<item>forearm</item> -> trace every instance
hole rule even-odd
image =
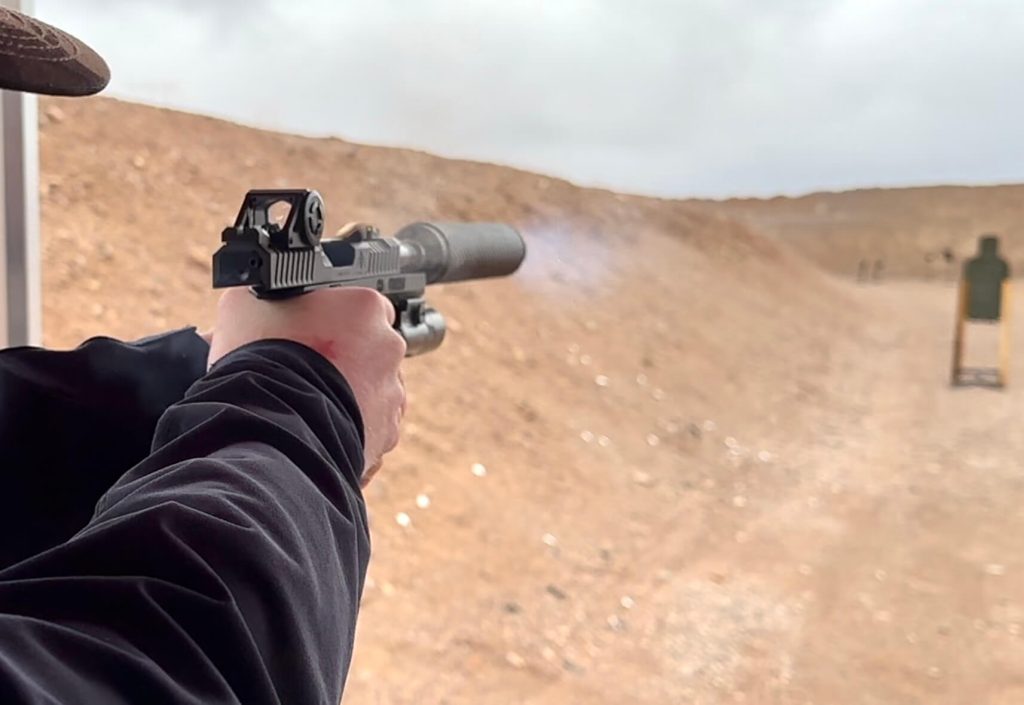
[[[368,531],[357,479],[362,465],[360,420],[350,390],[325,360],[296,344],[261,342],[228,356],[160,419],[151,456],[124,476],[100,502],[94,520],[71,541],[0,574],[0,702],[92,701],[119,702],[337,703],[351,654],[356,612],[369,553]]]

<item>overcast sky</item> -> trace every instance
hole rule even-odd
[[[879,185],[1024,181],[1024,90],[1024,2],[1005,0],[370,0],[36,0],[36,15],[82,37],[107,58],[115,74],[108,94],[225,117],[264,127],[386,145],[411,146],[439,154],[504,163],[626,191],[671,196],[769,195]]]

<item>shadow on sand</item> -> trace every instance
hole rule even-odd
[[[963,368],[959,371],[959,375],[951,383],[952,388],[964,388],[969,387],[995,389],[1000,390],[1005,389],[1005,384],[998,369],[992,368]]]

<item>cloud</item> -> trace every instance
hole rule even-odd
[[[767,3],[757,0],[547,0],[380,0],[370,3],[341,0],[222,0],[37,0],[38,15],[87,38],[108,58],[114,70],[113,93],[281,129],[416,147],[453,156],[493,160],[565,176],[580,182],[666,195],[768,194],[860,185],[1020,179],[1024,171],[1008,148],[1024,116],[1024,102],[1012,88],[1024,62],[1016,44],[1024,29],[1024,7],[1008,0],[942,3],[919,0],[795,0]]]

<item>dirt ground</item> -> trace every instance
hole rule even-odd
[[[780,426],[768,462],[758,461],[724,429],[702,431],[699,453],[678,453],[666,443],[655,449],[675,456],[672,470],[633,478],[652,499],[645,517],[632,517],[625,545],[612,540],[608,555],[586,555],[574,545],[585,538],[572,531],[566,553],[535,544],[548,563],[506,565],[514,579],[462,565],[463,580],[433,597],[433,608],[403,615],[393,642],[359,651],[346,703],[464,702],[585,703],[999,703],[1024,703],[1024,563],[1021,559],[1024,432],[1019,424],[1022,389],[949,388],[947,381],[952,290],[939,285],[897,284],[857,290],[870,311],[859,339],[838,342],[820,382],[843,403],[818,406],[804,423]],[[406,588],[378,582],[369,597],[360,636],[370,642],[406,593],[430,581],[424,576]],[[402,550],[426,550],[454,561],[461,551],[437,545],[433,525],[403,539]],[[970,330],[970,362],[982,365],[995,356],[987,330]],[[607,512],[607,502],[583,511]],[[1016,346],[1024,345],[1019,325]]]
[[[443,349],[406,364],[411,406],[401,446],[367,494],[375,546],[344,705],[500,703],[993,703],[1024,703],[1024,562],[1021,558],[1024,432],[1015,422],[1023,390],[950,389],[947,379],[954,293],[947,283],[895,282],[867,287],[825,274],[780,239],[704,204],[624,196],[500,167],[443,160],[425,154],[266,133],[219,121],[106,100],[42,103],[45,334],[48,345],[69,346],[92,334],[132,337],[211,319],[209,258],[248,187],[312,186],[324,193],[332,225],[364,218],[389,230],[416,218],[503,220],[522,229],[530,252],[522,272],[507,280],[442,288],[431,297],[451,322]],[[991,357],[991,331],[971,331],[971,360]]]

